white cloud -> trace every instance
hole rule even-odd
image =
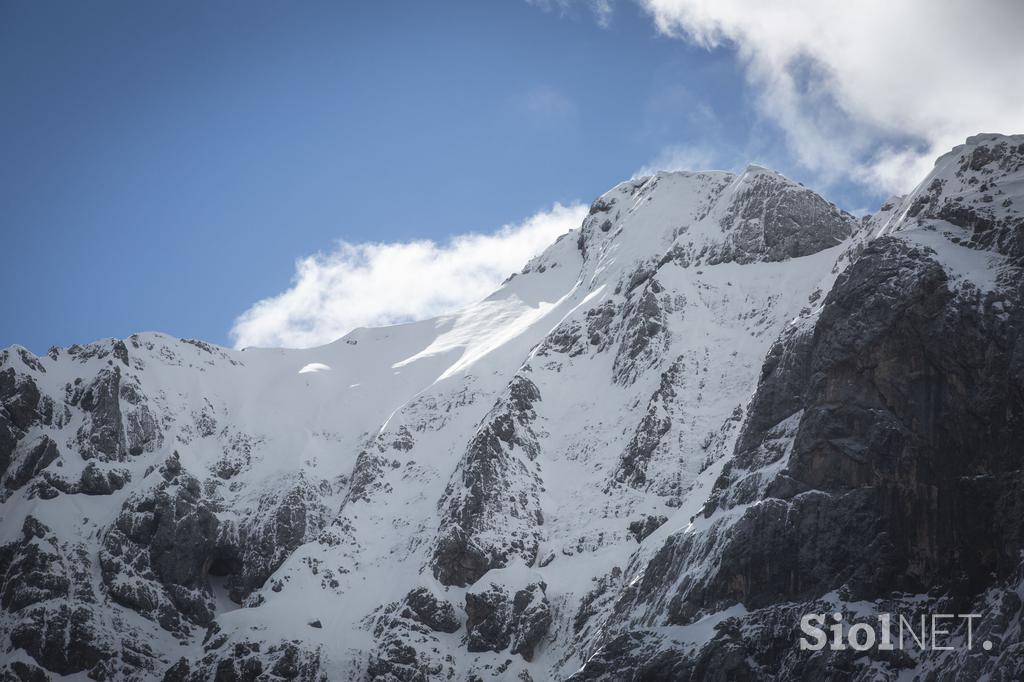
[[[595,15],[596,20],[601,27],[606,28],[610,26],[613,13],[613,8],[611,0],[591,0],[590,6]]]
[[[1020,132],[1024,122],[1024,90],[1020,81],[1024,68],[1024,46],[1018,35],[1024,22],[1024,4],[1018,0],[923,0],[842,2],[825,0],[781,0],[758,2],[743,0],[641,0],[662,33],[687,38],[709,48],[731,45],[744,62],[749,82],[757,89],[761,110],[782,127],[789,149],[801,164],[820,173],[825,181],[852,172],[855,180],[881,191],[905,191],[924,176],[935,157],[976,132]]]
[[[717,169],[721,167],[716,162],[717,155],[710,148],[703,146],[674,145],[664,148],[653,161],[636,171],[634,177],[651,175],[658,171],[696,171]]]
[[[612,0],[583,0],[582,4],[586,6],[592,14],[599,26],[606,29],[610,26],[614,10]],[[570,14],[576,2],[572,0],[527,0],[528,3],[539,7],[545,11],[551,12],[553,11],[565,16]]]
[[[339,243],[333,252],[298,259],[292,287],[278,295],[258,302],[236,319],[231,334],[236,347],[257,346],[309,347],[329,342],[360,326],[376,326],[426,318],[455,310],[487,296],[511,273],[520,269],[529,259],[553,242],[556,237],[579,225],[588,210],[583,204],[555,205],[551,210],[540,212],[517,225],[507,225],[492,234],[468,234],[454,237],[442,245],[429,240],[391,243]]]

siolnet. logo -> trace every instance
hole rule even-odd
[[[856,651],[865,651],[875,648],[884,651],[901,650],[915,648],[922,650],[953,650],[959,648],[973,649],[976,644],[974,637],[975,620],[981,618],[981,614],[922,614],[908,617],[900,614],[883,613],[877,614],[877,628],[867,622],[845,623],[843,613],[837,612],[832,614],[812,613],[803,615],[800,620],[800,628],[802,635],[799,640],[800,649],[806,651],[818,651],[827,647],[834,651],[849,649]],[[994,648],[991,640],[984,640],[980,645],[986,652]],[[960,632],[961,626],[965,626],[965,632]]]

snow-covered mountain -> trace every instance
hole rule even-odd
[[[663,173],[622,183],[593,202],[588,217],[485,300],[454,315],[395,327],[359,330],[315,350],[233,350],[151,333],[34,355],[17,345],[0,353],[0,540],[2,679],[194,680],[903,679],[1016,679],[1024,673],[1021,633],[1024,416],[1024,136],[978,135],[944,156],[917,189],[860,221],[776,172],[751,166],[742,173]],[[992,650],[906,652],[802,651],[797,646],[801,613],[842,611],[851,621],[902,608],[982,612],[976,631],[998,643]]]

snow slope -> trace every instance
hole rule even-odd
[[[895,236],[931,250],[953,278],[989,292],[1001,287],[999,273],[1021,255],[1013,238],[971,236],[980,219],[998,221],[1018,210],[1002,200],[1021,196],[1020,172],[1002,170],[983,188],[956,170],[981,138],[941,159],[930,181],[863,222],[778,174],[752,165],[742,173],[662,173],[620,184],[596,200],[581,227],[562,237],[488,298],[451,316],[379,329],[357,329],[332,344],[309,350],[251,349],[236,351],[153,333],[54,350],[39,358],[16,346],[0,353],[0,454],[7,455],[0,536],[4,542],[3,639],[10,662],[56,673],[122,679],[255,679],[260,675],[309,679],[566,679],[627,624],[656,628],[679,647],[698,650],[722,620],[744,615],[743,604],[730,604],[685,626],[665,623],[671,592],[624,612],[623,599],[666,543],[681,534],[700,535],[740,515],[750,502],[736,503],[709,522],[695,518],[727,473],[749,495],[781,470],[784,460],[748,470],[744,485],[730,462],[766,359],[777,340],[814,327],[837,277],[875,238]],[[1004,213],[977,213],[986,192]],[[970,209],[942,212],[948,195]],[[72,628],[75,642],[50,634]]]

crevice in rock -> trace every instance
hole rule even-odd
[[[218,612],[235,609],[242,605],[242,596],[236,586],[244,569],[241,558],[235,548],[225,547],[219,547],[206,560],[203,565],[202,576],[214,598]]]

